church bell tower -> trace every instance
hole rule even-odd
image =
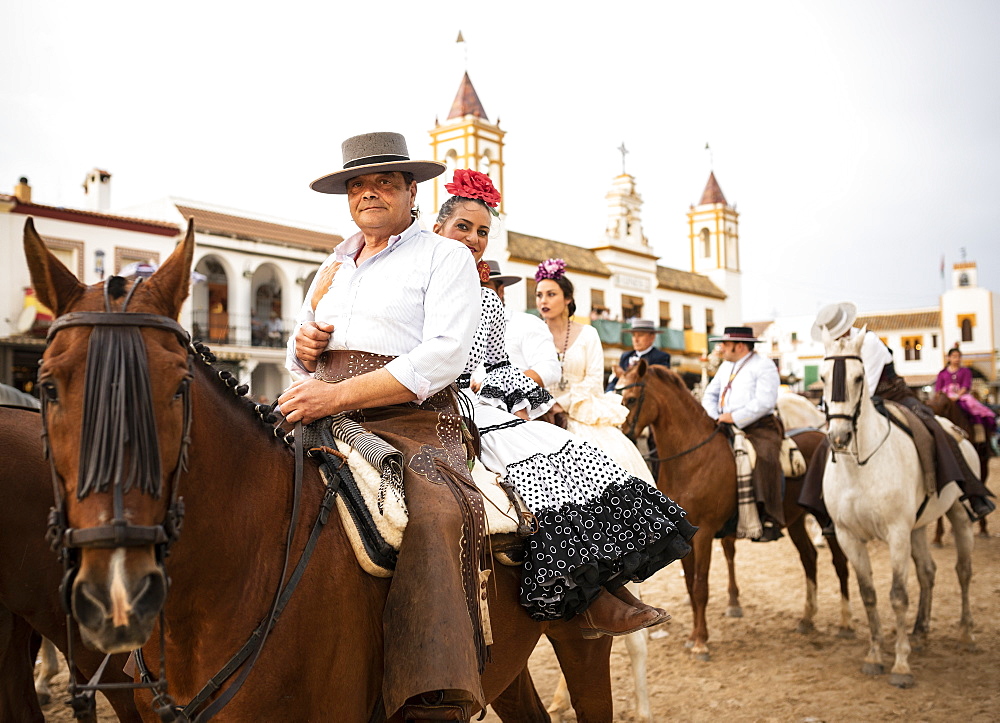
[[[463,77],[447,118],[442,124],[435,121],[435,128],[430,131],[433,160],[447,163],[447,171],[434,179],[434,214],[449,196],[443,185],[451,181],[455,168],[469,168],[489,175],[498,191],[503,195],[503,139],[505,132],[499,127],[499,119],[495,123],[490,121],[466,71]],[[504,200],[502,199],[497,211],[504,212]]]
[[[733,322],[742,321],[741,296],[741,277],[739,251],[739,216],[734,205],[728,203],[712,170],[698,204],[690,207],[688,213],[691,271],[708,277],[727,294],[725,318]]]

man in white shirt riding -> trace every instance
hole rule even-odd
[[[394,133],[372,133],[347,139],[343,144],[344,168],[310,184],[318,192],[346,195],[352,217],[361,231],[339,244],[318,272],[297,320],[300,327],[288,344],[287,367],[299,378],[277,400],[288,422],[310,422],[342,411],[403,453],[406,464],[403,480],[409,520],[383,613],[385,656],[383,703],[389,719],[401,710],[403,720],[468,720],[472,710],[484,706],[480,677],[486,654],[478,595],[483,534],[481,497],[471,490],[463,428],[449,387],[464,368],[481,315],[479,280],[471,254],[463,244],[423,230],[411,214],[418,184],[445,171],[444,163],[409,160],[404,137]]]
[[[784,524],[780,450],[784,432],[774,413],[780,382],[778,371],[773,361],[755,352],[754,346],[757,341],[750,327],[726,327],[723,336],[712,340],[720,342],[723,361],[702,397],[702,406],[709,415],[720,423],[732,424],[741,429],[751,441],[757,453],[757,460],[753,473],[754,492],[763,529],[760,541],[776,540],[782,536],[780,529]]]

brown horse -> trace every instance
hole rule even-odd
[[[31,634],[33,629],[49,638],[65,653],[67,640],[66,617],[57,592],[63,570],[45,539],[46,519],[53,502],[51,476],[42,451],[40,416],[37,412],[0,407],[0,449],[4,450],[3,463],[0,467],[0,721],[42,721],[43,717],[34,692],[33,667],[40,640]],[[82,682],[96,671],[105,655],[83,648],[80,638],[75,636],[77,680]],[[130,691],[108,691],[106,695],[121,721],[140,721]],[[121,671],[127,657],[121,655],[110,661],[105,678],[111,682],[130,682]]]
[[[937,392],[928,402],[935,415],[946,418],[964,431],[969,440],[973,443],[980,460],[980,468],[982,476],[982,483],[986,483],[989,471],[989,463],[991,452],[989,441],[976,443],[974,434],[973,423],[958,403],[942,392]],[[941,547],[944,530],[943,516],[937,520],[934,538],[932,544],[937,547]],[[989,537],[986,517],[979,519],[980,533],[981,537]]]
[[[116,652],[140,646],[155,675],[162,633],[169,695],[181,705],[191,700],[267,618],[283,576],[287,532],[292,518],[295,455],[253,412],[253,405],[234,395],[235,380],[220,381],[219,374],[182,342],[175,322],[188,291],[194,244],[193,229],[159,270],[144,283],[115,278],[103,286],[84,287],[46,248],[29,221],[25,228],[25,251],[38,298],[58,316],[38,377],[45,405],[47,441],[69,531],[63,533],[79,563],[70,591],[73,612],[85,639],[101,650]],[[318,720],[365,721],[382,719],[382,612],[389,581],[368,576],[357,563],[338,515],[332,514],[296,590],[241,689],[219,716],[229,720]],[[611,640],[583,641],[575,624],[534,622],[517,603],[519,570],[496,565],[488,588],[494,643],[482,680],[486,697],[507,720],[548,720],[524,666],[541,633],[549,635],[566,673],[579,721],[612,719],[609,662]],[[321,509],[325,486],[316,467],[307,463],[302,470],[301,514],[288,551],[293,566],[301,554]],[[128,444],[93,432],[96,419],[129,426]],[[88,402],[107,396],[123,400],[110,414],[87,415]],[[118,465],[102,481],[94,448]],[[152,718],[152,692],[135,694],[144,717]],[[183,529],[164,562],[162,542],[175,538],[183,510]],[[112,351],[129,363],[115,362]]]
[[[657,484],[660,490],[682,506],[699,530],[691,542],[693,551],[682,560],[695,624],[686,644],[697,659],[706,661],[710,659],[706,613],[713,537],[732,520],[737,513],[736,470],[734,457],[725,435],[717,433],[718,425],[707,414],[676,373],[661,366],[648,366],[641,361],[619,377],[629,415],[622,427],[631,437],[652,426],[661,462]],[[802,478],[787,479],[783,507],[789,536],[799,553],[807,578],[805,611],[797,629],[803,633],[814,629],[813,619],[816,611],[816,550],[805,529],[804,510],[797,505]],[[846,558],[832,537],[830,547],[834,566],[840,581],[841,601],[840,634],[851,635],[848,599],[848,568]],[[722,539],[729,570],[729,603],[727,615],[742,616],[735,577],[735,536]],[[795,440],[808,462],[823,436],[821,432],[807,431],[796,435]]]

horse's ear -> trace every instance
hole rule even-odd
[[[32,218],[28,216],[24,228],[24,249],[33,287],[38,300],[52,311],[55,316],[61,316],[85,290],[86,286],[78,280],[74,274],[49,250],[35,229]]]
[[[824,348],[828,348],[833,340],[828,328],[824,325],[821,329],[821,338]]]
[[[195,245],[194,222],[193,216],[189,220],[185,238],[174,250],[168,258],[150,278],[145,285],[147,290],[158,295],[164,306],[163,314],[175,318],[179,315],[183,303],[189,294],[191,271]]]
[[[862,327],[857,336],[852,342],[851,346],[855,354],[860,354],[861,349],[862,349],[866,333],[867,333],[867,325]]]
[[[622,367],[617,364],[613,364],[612,369],[612,375],[619,380],[623,378],[626,372]]]
[[[647,370],[648,366],[646,361],[644,358],[640,358],[635,367],[637,375],[637,378],[641,379],[645,374]]]

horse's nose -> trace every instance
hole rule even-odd
[[[154,570],[130,585],[123,598],[105,586],[97,585],[86,579],[78,579],[73,588],[72,609],[74,616],[82,626],[94,630],[99,630],[110,621],[116,627],[128,626],[134,621],[147,621],[157,616],[165,601],[167,586],[166,578],[162,571]]]
[[[132,611],[138,619],[143,620],[156,616],[164,605],[167,591],[167,583],[165,575],[162,571],[156,570],[146,575],[140,582],[137,592],[132,600]]]
[[[852,439],[852,433],[850,429],[830,434],[831,447],[837,451],[842,451],[846,450]]]
[[[110,602],[107,596],[103,594],[101,588],[85,580],[77,580],[73,587],[72,594],[72,609],[73,615],[80,625],[91,630],[96,630],[100,628],[107,617],[110,606]]]

